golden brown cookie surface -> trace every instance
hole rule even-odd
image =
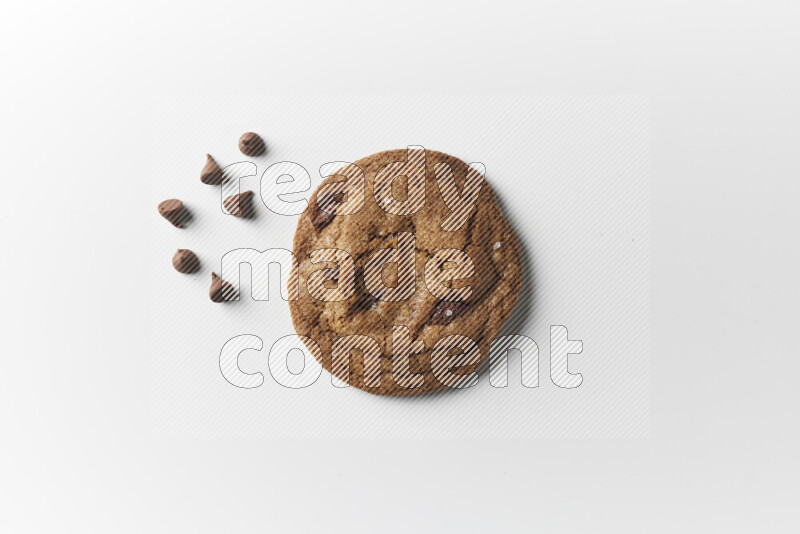
[[[314,340],[320,351],[310,347],[325,369],[354,386],[379,395],[415,395],[443,388],[444,351],[433,350],[441,339],[456,335],[470,338],[480,350],[469,353],[468,364],[455,369],[454,374],[468,376],[488,357],[489,347],[510,315],[519,296],[522,280],[520,250],[516,235],[504,217],[490,186],[483,180],[472,210],[463,211],[463,222],[453,215],[452,195],[444,194],[442,179],[448,168],[460,194],[464,194],[469,167],[457,158],[427,149],[419,175],[424,177],[424,205],[410,216],[388,213],[375,199],[386,194],[386,182],[376,181],[376,176],[386,176],[386,170],[412,159],[411,151],[403,149],[377,153],[354,163],[364,172],[364,201],[362,209],[350,214],[334,214],[335,208],[351,200],[343,195],[319,194],[328,185],[345,180],[341,174],[326,178],[311,198],[309,208],[300,218],[294,240],[294,252],[299,262],[299,299],[289,302],[296,333]],[[405,295],[391,289],[402,286],[403,268],[389,265],[373,276],[376,257],[396,252],[402,245],[410,249],[410,234],[413,238],[412,262],[413,290]],[[327,289],[345,287],[352,278],[348,278],[348,254],[354,262],[354,291],[345,299],[330,301],[318,298]],[[399,348],[421,348],[421,342],[425,349],[411,356],[404,375],[398,370]],[[406,200],[408,179],[399,176],[389,187],[395,199]],[[444,254],[464,258],[458,251],[467,254],[472,269],[442,260]],[[393,348],[393,332],[399,327],[410,337]],[[333,357],[334,346],[350,355],[348,367]],[[442,294],[470,287],[466,300]],[[436,277],[449,270],[457,275],[452,282]],[[346,254],[330,251],[311,256],[320,249],[335,249]],[[382,281],[386,290],[374,290]],[[336,298],[349,295],[345,289]],[[445,280],[437,289],[437,280]]]

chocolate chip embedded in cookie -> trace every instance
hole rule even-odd
[[[343,195],[339,194],[328,193],[318,197],[312,218],[314,226],[318,231],[322,231],[326,226],[332,222],[335,217],[335,213],[333,211],[337,205],[341,204]]]
[[[354,162],[364,173],[364,204],[353,210],[350,194],[336,193],[345,173],[328,176],[311,198],[309,209],[299,218],[293,249],[299,263],[300,299],[289,302],[296,333],[314,340],[321,350],[322,367],[357,388],[379,395],[415,395],[443,389],[441,363],[444,352],[435,344],[444,338],[460,340],[452,352],[465,346],[465,337],[475,342],[481,355],[472,350],[467,364],[452,368],[455,374],[470,375],[488,358],[489,347],[512,312],[520,292],[522,280],[520,248],[515,234],[500,210],[494,192],[473,167],[452,156],[432,151],[402,149],[382,152]],[[323,249],[344,250],[355,261],[355,285],[348,299],[329,302],[312,297],[305,286],[310,274],[325,267],[326,288],[346,283],[334,262],[312,262],[312,252]],[[380,358],[366,357],[365,347],[372,346],[371,338],[380,348]],[[453,249],[443,255],[436,253],[444,249]],[[342,347],[354,348],[343,355]],[[398,290],[405,283],[409,291]]]

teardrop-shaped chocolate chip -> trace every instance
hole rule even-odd
[[[212,281],[209,294],[211,300],[218,303],[232,300],[235,295],[235,290],[231,284],[223,280],[214,272],[212,272]]]
[[[223,205],[230,214],[236,217],[250,217],[253,213],[252,201],[253,191],[246,191],[242,193],[229,196],[223,201]]]
[[[183,228],[183,224],[188,218],[188,213],[184,208],[182,201],[178,199],[169,199],[162,202],[158,205],[158,212],[173,225],[179,228]]]
[[[213,185],[220,185],[224,180],[224,175],[222,170],[215,160],[207,153],[207,161],[201,172],[201,181],[206,184]]]

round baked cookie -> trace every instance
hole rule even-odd
[[[299,279],[295,270],[290,278],[299,284],[298,298],[289,302],[295,330],[325,369],[351,385],[377,395],[418,395],[455,385],[460,388],[475,378],[474,374],[488,356],[489,348],[516,304],[522,284],[521,254],[517,237],[503,215],[491,186],[484,180],[472,211],[464,211],[464,223],[449,232],[441,227],[452,211],[445,203],[437,178],[448,165],[459,193],[463,193],[470,167],[457,158],[427,149],[424,153],[425,204],[412,215],[394,215],[381,208],[375,198],[376,175],[389,164],[411,160],[411,150],[403,149],[377,153],[354,162],[364,173],[364,207],[352,214],[332,214],[335,207],[351,200],[343,195],[319,194],[327,185],[347,179],[340,173],[326,178],[312,196],[308,209],[300,216],[294,240],[294,253],[299,263]],[[404,300],[388,301],[367,291],[365,268],[381,249],[399,249],[399,235],[405,235],[408,244],[408,233],[414,235],[414,271],[413,292]],[[459,268],[454,280],[443,284],[454,291],[469,285],[471,293],[465,301],[451,296],[440,298],[430,292],[431,268],[453,272],[458,264],[434,260],[426,272],[426,264],[442,248],[466,252],[475,268],[472,276],[463,277],[466,268]],[[308,292],[312,280],[326,279],[325,288],[343,287],[347,280],[339,280],[341,263],[317,255],[312,262],[312,252],[322,249],[345,250],[355,262],[354,292],[346,299],[331,301],[320,300]],[[345,336],[371,337],[370,343],[356,342],[346,347],[350,365],[332,356],[334,345]],[[476,344],[480,354],[464,338],[449,337],[465,350],[433,350],[439,340],[454,335],[467,337]],[[398,286],[399,267],[379,269],[379,276],[387,287]],[[399,174],[389,188],[396,199],[403,201],[409,179]],[[393,331],[402,326],[407,337],[393,349]],[[425,348],[403,359],[398,353],[411,348],[420,349]],[[449,374],[464,377],[456,383],[443,377]],[[386,192],[385,182],[379,182],[378,195]]]

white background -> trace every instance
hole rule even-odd
[[[798,361],[791,339],[798,317],[798,114],[797,7],[794,2],[634,2],[441,3],[430,1],[381,8],[377,3],[177,4],[37,3],[2,6],[3,86],[2,140],[5,205],[2,211],[3,365],[1,388],[0,527],[9,532],[320,530],[359,532],[534,530],[624,532],[797,531]],[[149,94],[166,92],[228,95],[317,92],[646,94],[651,96],[652,241],[651,438],[647,440],[397,441],[159,440],[151,438],[147,306],[149,232],[141,213],[153,209],[148,200]]]
[[[269,95],[258,97],[193,98],[185,96],[154,98],[149,207],[177,195],[194,216],[184,229],[175,229],[152,208],[139,216],[149,226],[149,334],[153,377],[153,430],[156,437],[271,437],[416,438],[603,437],[640,438],[649,436],[650,243],[649,226],[649,107],[647,97],[592,96],[438,95]],[[288,303],[279,297],[278,270],[273,267],[270,300],[252,300],[250,285],[265,285],[266,272],[242,266],[241,300],[221,307],[207,298],[212,270],[220,274],[222,255],[238,248],[291,250],[298,217],[271,213],[257,195],[253,204],[256,217],[248,221],[223,214],[220,199],[238,191],[237,186],[210,187],[199,182],[199,169],[205,162],[205,148],[223,165],[251,159],[258,167],[253,176],[240,179],[239,189],[260,192],[261,174],[274,162],[293,161],[308,169],[312,189],[321,183],[319,168],[328,161],[353,161],[383,149],[411,145],[437,149],[485,164],[486,174],[523,246],[524,283],[519,304],[503,333],[530,336],[539,345],[539,388],[522,388],[519,354],[509,356],[507,388],[490,387],[488,373],[473,387],[456,393],[390,400],[332,386],[328,372],[302,391],[281,387],[271,374],[266,361],[277,339],[294,334]],[[246,373],[263,373],[265,384],[249,391],[233,387],[220,373],[220,351],[227,340],[246,333],[261,338],[262,351],[243,351],[238,362]],[[560,388],[550,378],[550,325],[566,325],[571,338],[583,341],[583,351],[569,358],[569,371],[582,374],[584,383],[573,389]],[[237,149],[238,136],[249,128],[262,133],[271,147],[263,157],[246,158]],[[193,249],[202,261],[199,272],[190,276],[176,274],[169,261],[178,247]],[[223,278],[236,283],[236,269],[222,273]],[[308,373],[320,370],[309,352]],[[299,353],[288,360],[302,370]],[[274,195],[266,179],[264,196]],[[311,190],[291,198],[310,198]]]

